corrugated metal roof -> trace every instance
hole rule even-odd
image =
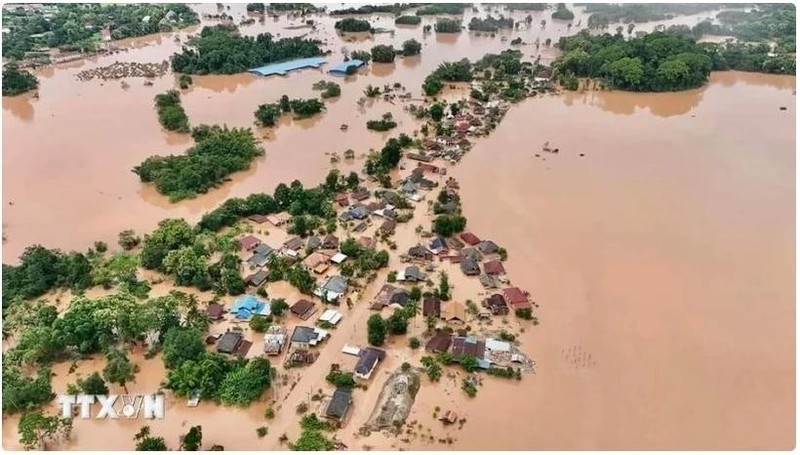
[[[311,67],[317,68],[326,62],[324,57],[312,57],[267,65],[249,70],[249,72],[255,74],[263,76],[276,75],[284,75],[288,72],[294,70]]]
[[[354,67],[352,66],[358,67],[363,66],[365,62],[361,60],[357,59],[351,59],[351,60],[343,62],[333,67],[328,71],[331,73],[342,74],[346,74],[349,67]]]

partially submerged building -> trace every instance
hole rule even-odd
[[[324,414],[326,418],[333,421],[340,427],[346,423],[349,417],[352,406],[352,393],[351,389],[340,387],[334,391],[333,395],[326,408]]]
[[[369,347],[361,349],[359,359],[354,369],[354,375],[361,379],[368,380],[375,370],[378,364],[385,356],[385,351],[372,347]]]

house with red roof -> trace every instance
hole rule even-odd
[[[503,289],[503,295],[507,304],[517,309],[533,308],[527,296],[523,291],[516,287],[509,288]]]

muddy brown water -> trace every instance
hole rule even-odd
[[[354,435],[370,414],[385,375],[404,361],[419,361],[404,339],[394,339],[391,354],[366,391],[357,393],[355,414],[338,436],[352,448],[489,449],[580,448],[786,448],[794,446],[795,409],[794,294],[795,77],[716,72],[704,88],[679,93],[639,94],[612,92],[575,93],[529,100],[513,108],[494,134],[478,143],[450,173],[458,178],[470,230],[506,246],[510,253],[507,268],[514,284],[529,290],[539,305],[540,326],[521,332],[522,348],[537,360],[537,373],[517,383],[487,377],[474,400],[462,396],[459,376],[432,386],[425,378],[410,418],[436,434],[434,442],[413,436],[408,443],[376,433],[366,438]],[[364,86],[401,82],[419,97],[421,80],[442,60],[477,57],[506,48],[500,39],[470,35],[422,37],[421,28],[398,28],[394,37],[386,34],[346,43],[331,30],[332,19],[318,18],[324,26],[313,35],[327,40],[334,53],[417,37],[424,43],[422,56],[364,69],[359,75],[342,80],[342,97],[328,103],[325,115],[304,121],[285,120],[275,129],[256,129],[268,153],[223,187],[199,198],[172,205],[129,171],[149,154],[181,153],[190,143],[188,137],[162,132],[152,106],[152,96],[176,85],[173,74],[157,79],[151,88],[132,78],[126,91],[115,81],[76,81],[77,71],[119,61],[160,61],[179,48],[172,33],[128,41],[128,52],[42,69],[39,100],[27,95],[3,99],[3,200],[4,262],[12,262],[29,243],[82,251],[98,238],[114,244],[118,232],[130,227],[145,232],[166,216],[194,220],[229,197],[272,190],[277,183],[295,178],[314,185],[332,168],[326,153],[355,149],[358,157],[381,145],[389,135],[366,131],[363,123],[388,111],[401,121],[397,131],[411,132],[418,124],[395,105],[380,100],[356,106]],[[324,376],[331,362],[349,363],[340,347],[365,342],[365,305],[356,305],[333,336],[317,364],[291,374],[290,382],[246,411],[204,403],[193,411],[181,400],[169,400],[166,420],[150,424],[175,449],[178,436],[192,425],[203,425],[205,444],[220,443],[228,449],[278,448],[280,434],[298,435],[296,405],[325,385]],[[183,93],[183,103],[192,122],[252,126],[254,108],[281,95],[311,96],[311,84],[330,75],[307,69],[279,79],[248,75],[195,77],[195,85]],[[128,449],[141,422],[79,422],[65,449]],[[141,370],[131,391],[152,392],[165,377],[161,360],[137,356]],[[431,415],[435,407],[457,408],[468,421],[462,429],[442,427]],[[456,299],[474,298],[481,286],[449,267]],[[282,29],[301,20],[267,20],[243,30],[299,35],[310,31]],[[534,13],[534,28],[518,33],[527,41],[566,34],[566,26],[549,24],[542,30]],[[398,228],[396,239],[401,246],[415,241],[414,226],[426,215],[421,203],[414,221]],[[54,389],[57,394],[76,378],[63,363],[55,368]],[[16,416],[3,421],[3,446],[17,447]],[[274,398],[281,407],[275,421],[265,422],[262,409]],[[77,373],[87,374],[102,368],[102,360],[81,361]],[[540,154],[542,143],[561,149],[558,155]],[[363,295],[371,297],[383,281],[378,278]],[[255,428],[269,426],[267,438],[257,439]],[[340,170],[359,169],[363,159],[358,159]],[[708,14],[679,19],[691,25]],[[525,55],[536,55],[535,46],[522,46]],[[420,318],[411,331],[418,335],[424,326]],[[389,18],[373,21],[391,28]],[[556,53],[542,48],[543,60]],[[451,435],[452,446],[437,440]]]

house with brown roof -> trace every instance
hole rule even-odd
[[[492,260],[484,263],[484,270],[486,274],[494,276],[498,276],[505,275],[505,271],[503,263],[499,260]]]
[[[440,318],[448,323],[457,325],[466,323],[467,319],[467,314],[465,305],[463,303],[452,300],[441,303],[441,311]]]
[[[527,296],[523,291],[516,287],[509,288],[503,289],[503,295],[507,304],[517,309],[531,308],[532,307]]]
[[[452,335],[444,331],[437,331],[434,335],[426,344],[425,348],[427,352],[436,353],[440,353],[447,352],[451,345],[453,339]]]
[[[263,223],[268,221],[268,215],[255,214],[254,215],[248,216],[247,219],[257,224],[263,224]]]
[[[278,227],[287,223],[291,220],[291,215],[286,212],[281,212],[274,214],[268,215],[268,221],[275,226]]]
[[[349,198],[347,194],[345,193],[340,193],[335,196],[335,201],[340,207],[345,207],[349,205]]]
[[[321,244],[321,248],[326,249],[338,249],[339,243],[339,239],[336,235],[328,234],[322,239]]]
[[[247,235],[237,239],[237,243],[239,244],[240,248],[249,251],[253,250],[257,246],[261,243],[260,239],[252,235]]]
[[[427,260],[432,260],[433,254],[425,247],[421,245],[417,245],[413,247],[410,247],[408,251],[408,255],[415,258]]]
[[[304,299],[299,299],[295,304],[290,307],[290,312],[301,319],[306,320],[312,315],[316,312],[315,303],[311,301]]]
[[[442,173],[440,168],[434,165],[426,163],[420,162],[418,162],[418,164],[417,168],[422,170],[424,173],[438,174]]]
[[[423,300],[423,304],[422,313],[424,317],[431,316],[438,318],[441,316],[441,299],[434,297],[430,297]]]
[[[223,306],[217,303],[210,303],[206,310],[209,319],[214,320],[218,320],[222,319],[225,310]]]
[[[392,295],[396,292],[398,288],[390,284],[384,284],[376,295],[371,306],[372,309],[376,310],[380,310],[385,307],[389,305],[391,300]]]
[[[470,232],[465,232],[460,234],[460,238],[468,245],[472,246],[478,244],[481,240],[474,234]]]
[[[377,239],[371,237],[365,236],[363,236],[358,239],[358,243],[361,247],[369,249],[375,249],[376,245],[378,244]]]
[[[390,219],[388,219],[383,222],[379,228],[378,228],[380,232],[387,235],[392,234],[395,232],[396,224],[397,224],[394,220]]]
[[[463,356],[467,356],[474,357],[480,360],[484,359],[485,349],[485,340],[479,340],[472,336],[458,336],[453,338],[451,350],[451,354],[455,360]]]
[[[369,190],[365,188],[358,188],[358,189],[354,191],[351,195],[352,199],[356,201],[362,201],[368,199],[370,196]]]
[[[307,256],[302,262],[303,267],[310,272],[320,273],[324,273],[325,270],[317,271],[319,267],[324,265],[326,270],[330,256],[318,251],[316,251]]]
[[[483,300],[482,306],[488,309],[494,315],[508,315],[509,310],[503,295],[496,293],[487,298]]]

